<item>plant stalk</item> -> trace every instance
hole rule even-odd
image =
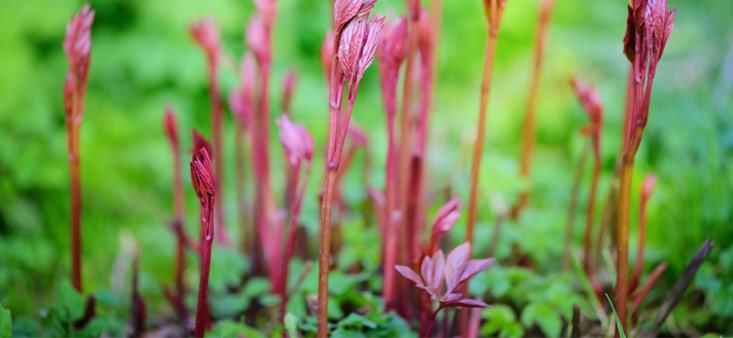
[[[635,155],[640,143],[643,127],[636,127],[633,131],[627,148],[623,155],[623,158],[619,196],[619,206],[617,236],[617,272],[615,300],[618,315],[621,321],[623,329],[626,329],[627,313],[628,281],[628,257],[629,235],[631,191],[631,186],[633,174],[633,168]]]
[[[210,210],[204,229],[208,229],[206,234],[202,239],[202,245],[200,249],[201,263],[200,281],[199,284],[197,309],[196,316],[194,337],[203,337],[206,329],[209,324],[209,310],[207,297],[212,245],[214,236],[214,229],[212,221],[213,210]]]
[[[484,61],[484,69],[482,79],[479,113],[478,129],[474,146],[473,160],[471,171],[471,184],[468,211],[468,215],[466,239],[469,243],[473,244],[473,238],[476,214],[477,193],[479,182],[479,174],[484,145],[486,118],[488,108],[490,93],[494,59],[498,36],[498,32],[489,28],[489,35],[486,45]]]
[[[598,154],[594,154],[594,163],[591,182],[591,186],[587,209],[586,216],[586,224],[584,240],[584,251],[583,264],[586,274],[590,274],[595,268],[592,264],[591,253],[592,237],[594,218],[595,213],[594,213],[597,191],[598,180],[601,168],[601,160]]]
[[[532,75],[527,109],[523,127],[521,155],[520,156],[520,176],[525,182],[529,179],[531,168],[531,162],[536,133],[536,105],[544,57],[544,49],[549,21],[554,0],[543,0],[541,3],[540,15],[537,30],[537,35],[534,68]],[[514,215],[517,216],[522,209],[529,203],[529,195],[528,188],[526,188],[520,195],[518,204]]]
[[[572,185],[568,211],[568,216],[565,234],[565,239],[563,249],[563,266],[566,270],[570,265],[570,245],[572,241],[574,226],[575,216],[577,205],[579,189],[583,174],[586,160],[590,150],[590,142],[586,142],[578,161]]]

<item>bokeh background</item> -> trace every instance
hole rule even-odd
[[[237,65],[244,50],[243,30],[254,8],[247,0],[191,1],[91,0],[96,15],[92,33],[92,54],[86,109],[81,130],[81,157],[83,204],[83,277],[86,291],[120,293],[126,290],[131,243],[138,242],[142,253],[142,292],[151,302],[163,304],[160,285],[172,283],[174,237],[164,225],[172,216],[171,158],[162,127],[163,109],[168,102],[177,108],[184,149],[190,148],[190,130],[194,127],[211,136],[204,56],[189,36],[188,24],[210,14],[221,28],[227,60],[220,73],[224,94],[237,84]],[[714,238],[716,245],[681,306],[672,314],[679,326],[730,333],[733,316],[733,180],[733,3],[729,0],[688,1],[670,0],[670,7],[681,6],[675,17],[675,27],[659,66],[651,100],[650,120],[636,162],[632,220],[638,209],[638,191],[644,175],[655,172],[659,179],[649,206],[646,272],[663,260],[670,265],[652,294],[658,298],[667,293],[704,237]],[[80,1],[0,1],[0,303],[18,317],[35,318],[58,297],[60,285],[69,274],[69,187],[62,91],[67,64],[61,46],[67,20],[82,6]],[[537,140],[531,189],[533,193],[531,208],[517,223],[505,227],[497,253],[501,262],[516,246],[534,260],[537,274],[548,274],[561,268],[562,244],[571,180],[584,139],[579,130],[588,121],[569,86],[569,78],[576,75],[596,85],[605,106],[599,210],[604,205],[615,160],[618,155],[628,63],[622,52],[627,0],[557,0],[550,27],[539,97]],[[433,205],[441,203],[447,190],[466,201],[471,150],[476,124],[485,36],[482,1],[444,1],[444,19],[428,150]],[[526,108],[539,0],[509,0],[498,44],[488,120],[486,151],[481,176],[476,255],[485,252],[494,222],[488,197],[512,204],[523,185],[517,175],[521,123]],[[282,78],[288,69],[297,69],[299,77],[293,104],[293,119],[306,125],[315,139],[320,159],[327,132],[327,95],[319,59],[319,47],[331,20],[327,0],[280,0],[274,39],[271,152],[275,178],[282,177],[283,160],[274,123],[280,104]],[[381,188],[386,144],[386,126],[375,62],[363,80],[352,120],[369,132],[372,170],[366,173],[370,184]],[[234,188],[233,121],[229,109],[225,113],[225,205],[230,231],[237,235]],[[317,192],[323,178],[319,165],[313,173],[302,218],[313,246],[317,243]],[[367,200],[358,164],[346,180],[345,197],[354,204]],[[582,219],[588,192],[588,170],[581,188],[573,250],[580,251]],[[187,179],[185,183],[189,232],[195,233],[197,202]],[[402,0],[379,0],[376,12],[404,13]],[[243,265],[247,263],[221,253],[219,264]],[[461,239],[465,222],[462,217],[452,234]],[[636,221],[632,221],[632,254],[636,252]],[[275,191],[280,192],[284,180],[274,179]]]

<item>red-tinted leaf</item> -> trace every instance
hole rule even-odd
[[[294,166],[300,163],[305,157],[307,144],[307,140],[304,139],[305,137],[310,138],[307,132],[303,133],[301,132],[300,127],[292,122],[287,115],[283,115],[276,119],[276,123],[280,129],[279,139],[285,151],[287,157],[291,165]],[[310,146],[312,153],[312,140]]]
[[[464,268],[463,272],[462,272],[457,284],[459,285],[472,277],[478,273],[486,269],[491,266],[494,262],[496,258],[487,258],[489,259],[477,260],[472,260],[467,263]]]
[[[204,148],[206,149],[208,153],[212,153],[212,149],[211,145],[208,140],[205,139],[197,130],[193,129],[192,131],[193,147],[191,150],[191,154],[195,154],[199,149]]]
[[[645,204],[648,200],[652,193],[654,189],[657,179],[656,175],[652,174],[648,174],[645,178],[643,182],[641,194],[641,204]]]
[[[164,125],[167,135],[172,146],[177,149],[179,143],[178,139],[177,124],[175,113],[172,106],[168,105],[165,109],[165,114]]]
[[[364,2],[363,2],[357,14],[359,16],[368,16],[370,11],[371,11],[376,3],[377,0],[368,0]]]
[[[399,265],[395,265],[395,269],[404,277],[410,280],[418,286],[420,287],[424,287],[424,284],[419,275],[413,271],[413,270],[406,266]]]
[[[334,51],[334,34],[332,30],[329,30],[324,38],[322,43],[320,52],[321,62],[324,72],[328,78],[331,76],[331,66],[333,61]]]
[[[256,14],[250,20],[247,26],[246,33],[246,43],[255,56],[258,62],[262,63],[269,60],[269,53],[267,35],[267,31],[264,20]]]
[[[378,17],[371,20],[368,25],[366,39],[364,43],[363,50],[360,57],[358,65],[358,71],[357,78],[361,80],[366,70],[371,64],[373,62],[374,56],[380,40],[381,32],[384,22],[384,17]]]
[[[344,73],[348,79],[351,79],[356,73],[358,69],[359,59],[363,45],[368,23],[365,18],[357,18],[357,19],[350,21],[344,29],[338,47],[338,55],[339,63]]]
[[[334,15],[334,29],[336,33],[340,32],[344,25],[357,15],[363,4],[362,0],[334,0],[334,7],[333,11]]]
[[[258,13],[269,25],[273,22],[276,12],[275,0],[253,0]]]
[[[464,299],[457,301],[443,304],[444,307],[459,307],[480,308],[491,307],[491,305],[487,304],[484,302],[480,300],[467,299]]]
[[[450,303],[455,302],[459,300],[463,297],[463,294],[461,293],[449,293],[451,294],[447,294],[442,298],[441,302]]]
[[[634,21],[634,11],[632,7],[628,6],[627,28],[624,39],[623,38],[624,49],[623,51],[629,61],[633,63],[635,59],[636,53],[635,47],[636,41],[635,42],[636,32],[636,27]]]
[[[439,250],[433,254],[432,259],[433,273],[429,282],[427,282],[430,287],[437,293],[440,292],[443,283],[445,270],[445,258],[442,250]]]
[[[190,31],[194,39],[199,46],[204,49],[208,56],[212,60],[218,60],[220,53],[220,34],[214,23],[213,19],[211,17],[207,17],[197,22],[194,22],[190,27]]]
[[[465,265],[469,261],[471,247],[469,242],[465,242],[457,247],[448,255],[445,270],[445,277],[447,288],[447,293],[451,293],[458,285],[462,273]]]
[[[462,206],[460,205],[458,197],[454,197],[440,208],[437,213],[433,222],[432,227],[431,242],[435,246],[437,246],[442,236],[443,236],[450,231],[460,216]]]
[[[433,265],[433,260],[429,257],[424,257],[422,262],[420,271],[421,275],[425,282],[426,286],[431,286],[433,283],[434,272]]]

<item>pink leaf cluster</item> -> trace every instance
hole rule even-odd
[[[292,166],[296,166],[305,161],[309,162],[312,160],[313,150],[313,141],[305,126],[293,123],[287,115],[283,115],[275,120],[280,129],[280,133],[279,138],[285,150],[289,162]]]
[[[85,4],[79,13],[73,17],[67,25],[65,37],[63,43],[63,48],[69,63],[69,68],[64,85],[64,94],[65,112],[67,116],[67,120],[76,124],[80,123],[82,111],[76,105],[83,100],[85,94],[90,57],[91,49],[91,26],[94,20],[95,12],[91,10],[89,5]]]
[[[432,231],[430,241],[430,246],[428,249],[431,253],[436,251],[438,247],[441,238],[451,230],[460,216],[462,208],[458,197],[454,197],[439,209],[432,225]]]
[[[207,17],[199,21],[193,23],[190,27],[190,31],[196,43],[206,52],[209,62],[214,63],[218,61],[221,55],[221,45],[219,32],[214,23],[213,18]]]
[[[412,281],[418,287],[423,289],[430,295],[432,299],[441,303],[441,307],[489,307],[483,301],[464,298],[464,294],[457,288],[475,275],[491,266],[495,262],[494,258],[478,260],[470,260],[470,243],[466,242],[457,247],[445,258],[441,249],[430,256],[426,256],[422,261],[420,275],[408,267],[399,265],[395,266],[396,270],[404,277]],[[442,290],[445,283],[445,291]]]

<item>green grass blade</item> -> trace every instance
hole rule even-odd
[[[621,338],[626,338],[626,336],[623,330],[620,319],[618,316],[612,301],[611,300],[607,293],[605,294],[607,298],[612,309],[614,315],[616,319],[617,328],[619,332]]]

